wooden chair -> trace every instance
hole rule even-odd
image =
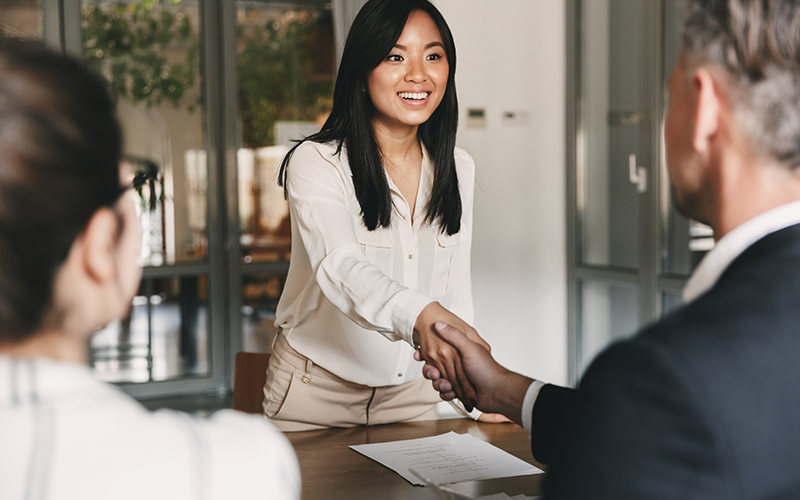
[[[234,395],[233,408],[242,412],[256,414],[263,414],[262,404],[264,397],[263,389],[266,382],[266,372],[269,364],[270,354],[245,352],[237,352],[235,360]]]

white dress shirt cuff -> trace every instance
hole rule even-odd
[[[398,299],[392,313],[395,333],[399,335],[414,348],[413,334],[416,321],[418,316],[427,305],[434,301],[431,297],[412,289],[408,289],[398,294]]]
[[[535,379],[530,385],[523,400],[522,411],[522,415],[521,416],[524,429],[528,432],[529,436],[532,432],[532,414],[533,408],[541,388],[546,384]]]

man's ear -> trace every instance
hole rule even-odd
[[[100,208],[92,217],[80,237],[80,241],[82,257],[81,261],[88,277],[99,284],[103,284],[108,281],[115,278],[117,272],[115,254],[117,244],[119,219],[111,208]]]
[[[720,127],[720,115],[722,108],[722,98],[717,81],[707,69],[701,67],[695,71],[692,77],[692,83],[695,100],[694,132],[692,139],[694,149],[699,153],[704,155],[708,153]]]

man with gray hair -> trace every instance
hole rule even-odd
[[[487,412],[501,412],[530,431],[534,457],[551,465],[545,487],[547,499],[800,499],[800,251],[800,0],[690,0],[679,58],[669,82],[670,104],[665,126],[667,161],[677,205],[687,216],[711,225],[718,241],[693,274],[684,291],[685,306],[626,341],[615,344],[596,358],[576,390],[545,384],[507,370],[493,360],[490,354],[447,325],[437,324],[440,334],[459,350],[465,371],[477,390],[477,407]],[[423,370],[445,400],[455,397],[450,384],[430,365]]]

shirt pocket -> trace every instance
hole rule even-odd
[[[462,230],[453,235],[435,233],[435,241],[433,269],[433,274],[431,284],[431,293],[433,297],[442,297],[453,288],[456,277],[456,270],[459,265],[459,261],[462,252],[459,251],[460,245],[466,241],[465,231]]]
[[[370,231],[359,222],[355,227],[356,236],[364,251],[367,261],[379,268],[383,274],[393,279],[393,236],[390,230],[384,229],[378,229]]]

